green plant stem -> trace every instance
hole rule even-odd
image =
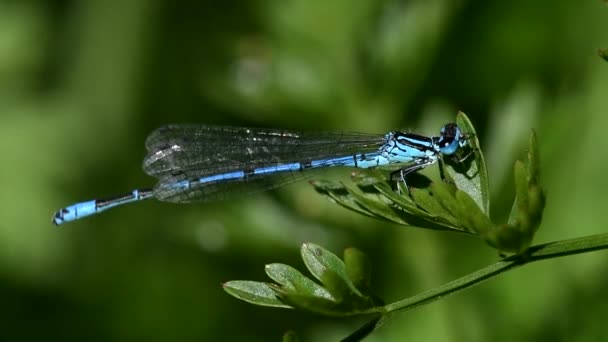
[[[397,311],[410,310],[420,306],[457,293],[496,276],[513,268],[536,261],[577,254],[604,249],[608,249],[608,234],[595,235],[572,239],[564,240],[533,246],[528,249],[525,254],[510,256],[484,268],[436,288],[403,300],[388,304],[384,308],[386,313],[393,313]]]

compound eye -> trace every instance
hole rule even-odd
[[[445,155],[450,155],[455,153],[459,146],[459,142],[455,139],[450,140],[452,141],[445,141],[440,148],[441,153]]]
[[[443,137],[455,137],[459,135],[460,131],[458,127],[455,123],[448,123],[442,127],[440,131],[440,135]]]
[[[456,124],[452,123],[444,125],[441,130],[441,137],[439,143],[440,150],[442,154],[449,155],[454,154],[461,145],[461,134],[460,130]]]

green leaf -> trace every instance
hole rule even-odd
[[[373,184],[374,188],[380,192],[384,196],[391,201],[397,206],[403,210],[409,213],[422,217],[428,217],[430,218],[437,217],[422,209],[413,201],[411,197],[405,194],[399,194],[393,189],[389,186],[388,182],[382,182],[378,181]]]
[[[528,246],[530,241],[529,236],[522,234],[518,228],[512,225],[504,224],[488,231],[484,236],[485,241],[491,246],[502,252],[515,253],[519,253]]]
[[[540,180],[540,154],[536,134],[533,129],[529,138],[528,163],[528,176],[527,180],[530,185],[535,185],[539,184]]]
[[[322,180],[316,180],[309,182],[317,192],[325,196],[335,203],[336,203],[348,209],[369,217],[376,217],[376,215],[369,211],[361,207],[359,203],[354,198],[342,182]]]
[[[518,211],[526,210],[528,206],[528,182],[527,171],[526,167],[524,163],[518,160],[514,164],[514,174],[515,186],[516,198],[515,196],[516,207]]]
[[[540,185],[540,161],[539,154],[540,156],[536,135],[534,131],[531,132],[529,142],[528,165],[528,204],[529,222],[530,226],[528,229],[532,235],[536,232],[541,222],[546,200],[544,191]]]
[[[303,243],[301,250],[301,255],[304,262],[311,274],[325,285],[324,281],[328,281],[325,275],[326,272],[330,271],[336,274],[347,286],[352,292],[359,296],[363,296],[354,285],[347,276],[345,266],[343,261],[339,259],[336,255],[317,245],[310,243]],[[333,293],[331,294],[335,296],[337,294]],[[336,284],[329,284],[335,286]]]
[[[320,181],[315,181],[311,182],[316,191],[329,198],[334,202],[346,208],[362,214],[366,216],[372,217],[403,225],[419,227],[430,229],[449,230],[460,229],[452,225],[446,220],[440,217],[433,217],[416,206],[407,195],[400,195],[395,192],[385,180],[380,180],[374,177],[369,176],[365,177],[357,175],[356,179],[358,187],[357,189],[347,186],[343,182]],[[404,204],[407,208],[404,208],[397,203],[393,203],[394,200]]]
[[[451,211],[445,209],[438,200],[432,191],[432,189],[419,189],[413,188],[410,190],[410,194],[416,204],[427,213],[435,217],[440,217],[451,224],[459,228],[457,220],[450,212]]]
[[[337,317],[351,316],[383,311],[381,304],[375,304],[383,302],[374,297],[368,296],[358,296],[341,277],[331,270],[327,270],[324,274],[323,278],[323,282],[327,284],[328,291],[332,294],[332,299],[307,295],[272,284],[268,286],[273,289],[282,302],[291,307],[301,310]]]
[[[357,301],[357,297],[362,297],[363,295],[357,290],[356,294],[354,291],[355,288],[350,279],[344,277],[331,269],[326,269],[323,273],[322,280],[321,280],[327,290],[331,293],[334,298],[336,298],[336,302],[341,303],[347,302],[349,307],[353,306],[353,304]]]
[[[292,267],[284,264],[276,263],[267,265],[265,269],[267,274],[276,284],[251,281],[231,281],[224,284],[225,291],[237,298],[258,305],[299,309],[334,316],[348,316],[383,312],[383,301],[369,292],[370,276],[371,265],[362,252],[352,248],[345,251],[345,258],[348,262],[348,266],[334,254],[316,245],[308,243],[302,246],[301,252],[303,260],[310,271],[324,286],[320,286],[311,279],[306,277]],[[357,288],[351,278],[360,286],[361,290]]]
[[[461,163],[455,164],[451,163],[447,163],[447,171],[455,183],[457,188],[467,193],[477,204],[481,209],[483,213],[489,216],[490,210],[490,204],[489,181],[485,159],[481,150],[477,134],[471,122],[464,112],[458,112],[456,122],[466,136],[468,135],[469,143],[476,158],[469,158]]]
[[[518,160],[514,164],[514,171],[515,189],[516,195],[507,224],[501,225],[497,229],[486,232],[484,238],[488,243],[501,251],[519,253],[523,253],[532,242],[535,233],[540,225],[545,204],[545,195],[543,189],[539,184],[540,180],[540,166],[538,146],[535,133],[533,130],[529,140],[528,160],[527,163]]]
[[[473,228],[475,233],[481,235],[485,233],[493,227],[494,225],[490,219],[484,214],[471,197],[467,193],[463,191],[457,190],[455,197],[457,201],[461,205],[463,217],[468,217],[469,227]]]
[[[420,228],[442,230],[467,232],[459,225],[456,219],[437,205],[437,201],[432,196],[427,189],[422,189],[412,188],[409,194],[398,194],[390,188],[388,183],[375,183],[375,188],[387,198],[391,200],[398,209],[402,211],[402,215],[407,218],[409,225]]]
[[[489,216],[490,208],[489,182],[486,165],[476,132],[467,115],[459,111],[456,121],[469,143],[469,147],[458,150],[458,158],[443,160],[445,175],[450,182],[433,182],[422,174],[414,173],[408,177],[409,190],[405,193],[397,191],[387,175],[377,170],[359,173],[353,179],[357,187],[352,187],[339,182],[319,182],[313,183],[319,192],[323,193],[334,201],[347,208],[374,218],[378,218],[403,225],[442,230],[456,231],[481,235],[492,246],[500,250],[519,253],[524,251],[530,244],[533,236],[540,224],[545,203],[544,191],[540,186],[540,164],[538,146],[534,131],[530,137],[527,163],[517,161],[514,166],[516,196],[507,224],[498,225],[492,222]]]
[[[368,216],[385,220],[398,224],[429,229],[456,231],[473,234],[483,230],[474,223],[488,222],[489,202],[487,171],[474,128],[464,113],[459,113],[457,120],[463,132],[469,139],[474,158],[465,158],[464,162],[446,164],[446,176],[471,197],[485,215],[485,219],[478,218],[471,220],[467,218],[467,212],[460,210],[461,205],[456,202],[456,185],[443,182],[439,185],[433,185],[430,179],[419,173],[415,173],[408,176],[409,191],[397,192],[392,181],[387,181],[388,175],[384,172],[377,170],[371,170],[356,173],[353,179],[357,187],[348,186],[340,182],[317,181],[312,183],[316,190],[342,206],[346,208]]]
[[[265,270],[267,275],[273,280],[285,288],[303,295],[325,298],[329,300],[335,300],[327,290],[310,279],[301,274],[298,270],[288,265],[277,263],[272,264],[266,265]]]
[[[373,193],[368,192],[364,193],[347,186],[345,186],[346,189],[359,206],[363,208],[367,211],[373,214],[374,217],[382,218],[398,224],[407,225],[411,223],[407,221],[407,217],[404,217],[401,212],[396,210],[387,200],[385,196],[377,192]]]
[[[363,191],[358,191],[350,187],[346,187],[350,194],[362,208],[373,214],[377,218],[383,219],[398,224],[429,229],[450,230],[462,230],[450,218],[438,216],[433,213],[425,212],[422,206],[413,210],[409,207],[405,208],[401,207],[389,197],[379,190],[375,185],[373,188]],[[405,198],[409,198],[409,194],[397,194],[393,191],[391,196],[401,197],[403,202]],[[426,191],[423,188],[419,191]],[[389,184],[383,183],[387,186]]]
[[[314,244],[307,243],[302,246],[301,253],[305,264],[313,276],[320,280],[331,296],[334,300],[333,303],[326,301],[318,301],[319,297],[311,298],[305,298],[299,293],[292,291],[285,291],[283,300],[294,305],[310,305],[310,303],[321,307],[313,310],[320,310],[326,313],[334,315],[353,315],[367,310],[376,306],[379,301],[373,295],[364,295],[355,285],[348,276],[345,263],[332,253]],[[362,258],[359,253],[358,258]]]
[[[277,296],[274,290],[266,283],[253,281],[239,280],[226,282],[222,286],[226,292],[234,297],[250,303],[262,306],[285,308],[291,308],[290,306],[283,303]]]
[[[542,188],[538,185],[531,185],[529,192],[529,218],[530,230],[532,234],[537,231],[541,223],[546,200],[544,192]]]
[[[344,250],[344,262],[347,276],[351,280],[355,287],[361,291],[361,293],[368,293],[371,286],[371,263],[365,254],[356,248],[351,247]]]
[[[341,317],[359,314],[359,312],[355,312],[349,313],[339,307],[345,303],[339,303],[333,300],[317,297],[313,297],[282,289],[277,287],[275,290],[278,296],[280,296],[281,300],[292,307],[301,310],[320,314],[328,316]]]
[[[450,218],[455,224],[459,225],[460,230],[473,231],[468,226],[466,218],[466,214],[463,221],[463,213],[460,209],[460,204],[456,201],[453,186],[444,182],[434,182],[430,187],[431,193],[429,193],[429,198],[425,201],[435,204],[434,210],[436,214],[441,214],[442,217]],[[416,198],[418,198],[423,191],[416,191]]]
[[[369,290],[371,266],[363,253],[353,248],[347,249],[344,254],[349,266],[332,253],[314,244],[307,243],[302,246],[301,253],[305,264],[313,276],[317,278],[325,286],[322,290],[311,280],[307,279],[294,269],[286,265],[274,264],[267,266],[267,274],[283,286],[270,285],[280,298],[282,302],[297,308],[334,316],[355,315],[375,307],[377,303],[382,302],[371,295],[362,294]],[[359,288],[354,284],[360,284]]]

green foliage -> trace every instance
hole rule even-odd
[[[377,172],[354,178],[356,188],[341,182],[316,181],[312,183],[317,191],[344,207],[362,214],[402,225],[467,233],[479,235],[495,248],[502,252],[522,253],[530,244],[540,224],[544,207],[544,193],[540,184],[540,167],[538,146],[534,132],[530,137],[528,159],[527,165],[519,161],[515,162],[515,179],[516,197],[511,215],[507,224],[497,225],[490,219],[490,199],[488,173],[483,155],[474,126],[463,112],[457,114],[456,122],[468,138],[472,151],[461,151],[461,153],[473,153],[475,158],[466,158],[462,161],[445,161],[449,182],[433,181],[418,174],[418,181],[411,186],[409,193],[398,193],[394,191],[391,184]]]
[[[359,341],[380,327],[385,319],[397,311],[408,311],[461,292],[510,270],[532,262],[604,249],[608,249],[608,233],[539,245],[531,247],[526,255],[513,255],[462,277],[425,292],[385,305],[368,291],[371,280],[371,263],[361,251],[351,247],[344,251],[344,263],[335,255],[319,246],[308,243],[302,246],[301,255],[310,273],[322,283],[322,287],[289,266],[281,264],[271,264],[266,267],[266,272],[277,284],[248,281],[231,281],[224,284],[224,290],[236,298],[256,305],[298,309],[324,315],[342,317],[373,314],[373,318],[341,341]],[[295,332],[285,334],[283,340],[296,339]]]
[[[449,163],[448,159],[447,171],[458,190],[467,194],[477,205],[484,215],[489,216],[490,210],[490,203],[489,180],[485,159],[480,146],[477,133],[471,121],[463,112],[459,112],[456,118],[456,122],[468,139],[470,146],[473,150],[475,157],[462,163]]]
[[[490,244],[502,252],[516,252],[511,257],[431,290],[387,305],[370,292],[371,278],[371,263],[362,252],[354,248],[345,249],[343,260],[320,246],[308,243],[302,245],[301,256],[309,271],[322,285],[316,283],[288,265],[280,264],[266,265],[266,274],[277,283],[269,283],[246,281],[231,281],[224,284],[224,289],[234,297],[256,305],[298,309],[329,316],[351,316],[375,314],[373,318],[342,341],[359,341],[378,328],[388,315],[397,311],[406,311],[457,293],[518,266],[544,259],[608,248],[608,234],[563,241],[529,248],[533,237],[541,222],[545,203],[545,196],[540,184],[540,165],[538,145],[534,131],[530,136],[527,162],[516,161],[514,165],[515,191],[516,196],[507,224],[496,226],[489,218],[489,184],[483,155],[476,139],[476,132],[464,113],[459,113],[457,121],[470,141],[475,157],[465,168],[460,162],[448,167],[449,182],[426,182],[427,187],[412,189],[406,194],[397,194],[388,187],[387,183],[370,176],[358,176],[355,181],[357,188],[352,188],[343,183],[327,182],[313,182],[317,191],[347,208],[365,215],[403,224],[419,216],[421,227],[433,229],[441,229],[478,234]],[[403,211],[408,215],[398,215]]]
[[[237,280],[228,282],[222,285],[225,291],[233,296],[250,303],[263,306],[290,308],[290,306],[282,303],[276,296],[272,288],[268,284],[251,281],[241,281]]]
[[[516,161],[514,167],[514,172],[516,193],[516,197],[507,223],[487,232],[484,237],[489,244],[501,250],[520,253],[524,251],[531,243],[534,235],[540,225],[545,204],[545,195],[543,190],[539,183],[540,179],[540,167],[538,147],[534,131],[530,136],[528,159],[528,163]]]
[[[297,270],[287,265],[281,264],[271,264],[266,266],[266,274],[277,283],[269,283],[249,281],[229,281],[223,285],[224,291],[237,298],[256,305],[298,309],[333,316],[348,316],[373,313],[382,311],[381,303],[370,291],[371,272],[370,263],[365,255],[354,248],[350,248],[345,251],[344,261],[322,247],[309,243],[304,243],[301,249],[301,256],[310,273],[319,281],[321,286],[313,280],[304,276]]]
[[[491,180],[492,220],[508,224],[513,194],[513,165],[532,126],[539,133],[543,184],[551,193],[536,242],[606,232],[603,213],[607,204],[608,153],[604,153],[608,66],[592,49],[608,42],[607,8],[603,1],[406,1],[398,0],[278,1],[89,1],[0,1],[0,147],[2,154],[0,248],[0,297],[5,315],[0,340],[203,341],[231,340],[256,342],[278,340],[286,327],[296,327],[303,341],[337,341],[353,318],[344,323],[287,310],[248,307],[228,296],[218,295],[220,280],[248,277],[267,260],[289,260],[302,241],[314,241],[334,252],[353,245],[374,257],[374,285],[388,294],[421,292],[495,260],[497,254],[475,241],[477,236],[386,227],[386,219],[370,220],[332,204],[304,184],[228,202],[177,206],[152,201],[118,209],[58,231],[48,226],[53,210],[76,201],[112,195],[155,182],[140,170],[144,139],[151,130],[168,123],[194,123],[287,128],[304,131],[343,130],[378,133],[399,129],[431,134],[458,109],[466,110],[477,128]],[[606,295],[605,252],[552,261],[510,274],[508,280],[489,283],[473,295],[454,298],[446,305],[429,306],[378,331],[378,341],[560,341],[605,339]],[[415,225],[460,229],[446,220],[435,223],[397,212],[394,217]],[[425,213],[396,193],[389,183],[381,197]],[[428,191],[419,176],[411,180],[423,197]],[[369,186],[386,176],[371,174]],[[582,240],[580,247],[597,248]]]

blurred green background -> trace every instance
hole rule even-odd
[[[301,130],[349,130],[380,133],[399,128],[432,135],[459,110],[465,111],[476,125],[487,158],[493,195],[493,214],[501,222],[512,204],[512,162],[524,156],[530,128],[538,130],[549,202],[536,243],[606,232],[602,219],[608,203],[606,138],[608,95],[608,64],[597,56],[595,49],[608,46],[608,8],[603,1],[485,1],[419,0],[147,1],[15,1],[1,0],[0,5],[0,207],[0,340],[175,341],[241,340],[246,341],[278,341],[285,330],[295,329],[304,341],[333,341],[350,334],[362,321],[331,319],[298,312],[250,306],[223,293],[220,283],[232,279],[266,280],[263,265],[272,262],[290,263],[305,271],[298,254],[301,242],[311,241],[338,253],[353,245],[368,253],[374,264],[374,289],[388,303],[434,287],[498,260],[496,252],[474,237],[403,227],[368,219],[334,205],[314,192],[306,182],[240,200],[202,205],[176,205],[151,201],[128,206],[58,228],[50,224],[53,211],[72,202],[115,194],[155,183],[140,170],[146,134],[160,125],[183,122],[286,128]],[[608,260],[604,251],[533,264],[513,271],[462,294],[393,318],[368,341],[596,341],[606,339]],[[346,169],[326,177],[349,175]]]

